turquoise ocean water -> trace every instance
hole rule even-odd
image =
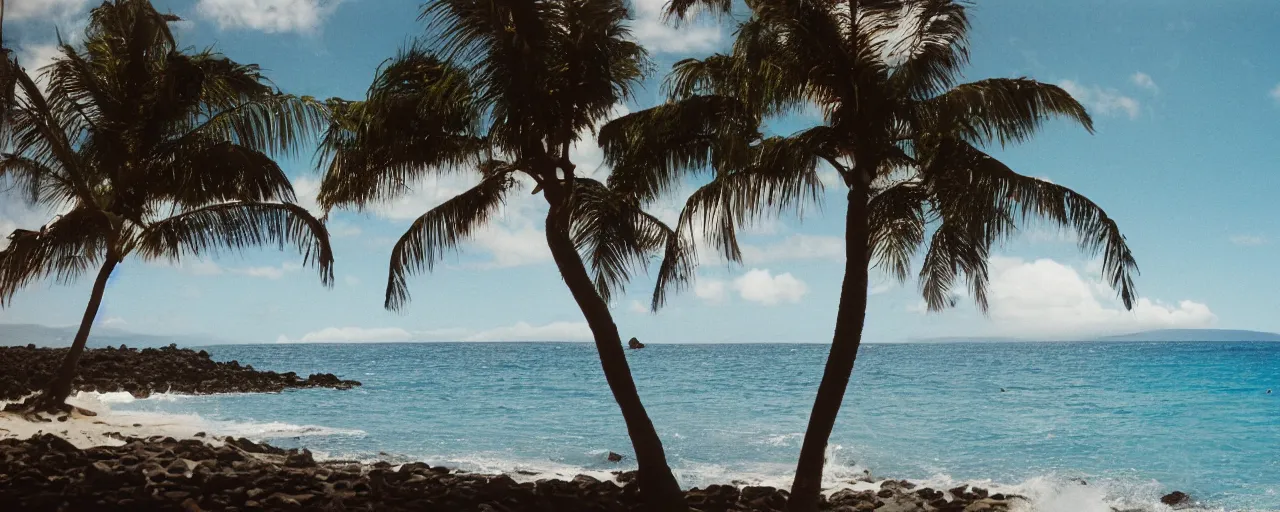
[[[906,478],[937,486],[971,482],[1028,495],[1042,512],[1161,511],[1157,497],[1176,488],[1194,495],[1210,510],[1280,510],[1280,343],[967,343],[864,346],[829,449],[828,485],[839,486],[868,471],[874,478]],[[251,345],[208,347],[214,357],[281,371],[330,372],[365,383],[353,391],[314,390],[198,397],[162,395],[139,401],[116,393],[97,397],[118,412],[164,413],[206,423],[211,433],[241,435],[288,447],[303,446],[330,458],[418,460],[476,471],[568,476],[631,468],[630,448],[619,413],[608,392],[592,345],[561,343],[436,343],[428,344]],[[654,345],[628,354],[635,379],[680,481],[687,487],[733,482],[787,486],[828,347],[821,345],[754,344],[750,345]],[[621,465],[606,462],[608,450],[629,455]]]

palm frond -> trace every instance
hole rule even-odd
[[[112,227],[110,219],[100,211],[84,208],[77,208],[55,219],[37,231],[17,230],[8,235],[9,245],[0,252],[0,306],[10,303],[15,292],[37,280],[53,275],[59,283],[69,283],[100,262],[106,253]]]
[[[1133,278],[1138,272],[1137,264],[1116,222],[1091,200],[1066,187],[1019,174],[1001,162],[964,141],[948,139],[938,145],[936,154],[929,157],[932,164],[921,168],[927,180],[943,179],[957,181],[959,185],[938,193],[954,203],[970,205],[968,216],[983,223],[993,239],[1011,231],[1014,222],[1038,218],[1072,230],[1078,235],[1078,245],[1083,252],[1102,255],[1103,276],[1128,308],[1132,307],[1137,298]]]
[[[888,58],[893,65],[893,84],[906,97],[920,99],[932,97],[954,85],[962,67],[967,64],[969,56],[966,37],[969,25],[965,4],[954,0],[918,0],[906,8],[905,23],[909,30],[896,34],[902,38],[890,45]]]
[[[493,163],[479,184],[437,206],[415,220],[394,246],[392,251],[385,304],[386,309],[396,311],[401,310],[409,300],[407,277],[425,271],[430,271],[447,250],[456,249],[459,243],[484,225],[503,203],[505,195],[516,184],[510,175],[510,169],[499,163]]]
[[[672,259],[660,268],[659,285],[656,289],[652,307],[656,310],[665,300],[667,287],[678,288],[688,279],[690,265],[687,260],[692,253],[683,251],[689,247],[681,243],[681,237],[672,229],[655,217],[645,212],[634,198],[610,189],[598,181],[578,177],[573,182],[571,221],[571,237],[578,251],[583,254],[592,274],[597,292],[607,302],[616,294],[621,293],[637,270],[647,270],[650,254],[663,252]]]
[[[1037,131],[1043,122],[1053,117],[1065,117],[1079,123],[1092,134],[1093,129],[1092,120],[1084,107],[1061,87],[1024,78],[1012,79],[985,79],[957,86],[941,95],[923,102],[919,110],[924,122],[921,129],[944,134],[957,134],[970,141],[980,144],[998,143],[1004,145],[1026,141]]]
[[[176,262],[187,256],[194,257],[226,251],[240,251],[250,247],[275,246],[282,250],[291,244],[303,255],[303,265],[315,264],[325,287],[333,283],[333,256],[328,233],[323,224],[300,206],[288,203],[232,202],[208,206],[184,212],[146,226],[133,242],[139,255],[146,259],[165,259]]]
[[[741,251],[737,241],[736,231],[739,226],[748,225],[766,215],[775,215],[787,211],[803,212],[804,204],[820,202],[823,186],[816,170],[823,150],[822,143],[825,127],[819,127],[788,137],[769,137],[753,148],[750,162],[742,168],[722,170],[712,181],[704,185],[690,195],[682,211],[678,230],[686,231],[694,228],[695,223],[700,223],[706,240],[731,262],[741,262]]]
[[[678,102],[666,104],[623,116],[608,123],[600,131],[598,141],[604,153],[605,161],[613,169],[609,179],[609,188],[633,194],[643,201],[650,200],[668,191],[686,175],[712,169],[712,164],[725,165],[736,161],[738,166],[745,166],[750,154],[749,144],[758,138],[758,120],[745,111],[741,103],[731,98],[714,96],[695,96]]]
[[[469,80],[464,70],[439,60],[414,44],[381,68],[364,102],[329,101],[330,125],[317,152],[317,162],[327,167],[318,200],[324,208],[349,207],[362,208],[373,202],[398,196],[407,190],[408,185],[426,173],[451,171],[455,168],[478,164],[490,142],[476,134],[480,113],[476,109]]]
[[[312,98],[275,93],[269,93],[208,112],[177,126],[186,132],[167,142],[166,146],[185,144],[196,138],[225,140],[255,151],[271,155],[292,155],[327,126],[324,104]]]
[[[956,306],[957,300],[952,291],[955,281],[961,277],[967,278],[972,297],[980,311],[986,312],[988,305],[986,288],[989,278],[987,263],[990,252],[990,243],[974,236],[972,230],[975,224],[960,216],[945,218],[934,232],[929,242],[920,273],[920,287],[929,311],[939,311]]]
[[[924,208],[928,198],[928,190],[918,182],[908,181],[893,185],[873,196],[868,205],[868,214],[870,259],[875,267],[885,270],[902,283],[909,277],[912,258],[924,241],[927,221]]]
[[[295,202],[296,198],[288,177],[275,161],[265,154],[231,142],[211,140],[190,141],[185,145],[168,148],[167,152],[159,154],[146,173],[153,201],[172,201],[182,210],[213,204],[237,201],[262,202]]]
[[[732,0],[670,0],[665,6],[664,17],[668,21],[673,20],[678,23],[691,19],[700,13],[704,12],[714,15],[728,15],[732,13]]]

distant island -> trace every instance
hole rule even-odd
[[[1097,338],[1093,341],[1134,341],[1145,342],[1166,341],[1170,342],[1191,341],[1218,342],[1237,341],[1257,341],[1280,342],[1280,334],[1260,331],[1215,329],[1163,329]]]
[[[1059,340],[1063,341],[1105,341],[1160,342],[1242,342],[1253,341],[1280,342],[1280,334],[1260,331],[1219,329],[1161,329],[1118,335],[1113,335],[1074,340]],[[971,337],[941,337],[917,339],[910,341],[926,343],[989,343],[1045,341],[1031,338],[997,337],[969,336]]]
[[[141,334],[114,328],[98,326],[92,331],[86,346],[90,348],[117,347],[123,344],[135,348],[160,347],[176,344],[180,346],[202,346],[228,343],[227,342],[205,337],[186,335],[157,335]],[[21,346],[32,344],[38,347],[46,347],[57,348],[70,346],[76,332],[76,327],[54,327],[31,324],[0,324],[0,346]]]

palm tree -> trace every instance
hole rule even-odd
[[[623,192],[581,175],[570,158],[571,144],[605,118],[615,105],[626,100],[649,66],[645,50],[630,40],[625,24],[629,14],[622,0],[439,0],[426,5],[422,14],[435,43],[412,45],[381,68],[363,101],[330,100],[333,123],[317,156],[326,171],[318,198],[323,207],[363,207],[404,193],[417,179],[447,173],[474,173],[477,185],[422,214],[396,243],[391,256],[385,308],[402,310],[408,299],[407,276],[431,269],[442,256],[484,225],[526,179],[546,201],[545,235],[554,261],[592,331],[606,380],[621,410],[637,457],[640,492],[651,510],[686,510],[683,495],[667,464],[662,444],[636,390],[608,301],[655,252],[669,256],[658,279],[677,284],[688,276],[687,244]]]
[[[600,140],[614,169],[610,182],[624,183],[649,201],[694,172],[711,171],[711,180],[689,198],[677,229],[684,234],[701,219],[708,237],[732,261],[740,260],[734,229],[759,214],[802,206],[822,184],[816,179],[819,164],[831,166],[848,189],[845,238],[846,264],[833,341],[803,443],[788,506],[794,512],[817,510],[825,452],[858,353],[866,310],[869,266],[877,266],[904,281],[913,270],[913,256],[925,249],[918,279],[930,311],[955,305],[952,288],[963,279],[979,310],[986,311],[987,260],[992,246],[1010,236],[1022,221],[1034,216],[1076,231],[1083,251],[1102,254],[1104,275],[1129,309],[1133,304],[1136,264],[1115,222],[1092,201],[1065,187],[1014,172],[981,148],[1027,141],[1048,118],[1066,117],[1092,132],[1092,121],[1082,106],[1061,88],[1027,79],[991,79],[956,85],[968,56],[966,37],[969,25],[964,3],[951,0],[782,0],[748,2],[752,16],[740,26],[731,52],[677,63],[667,83],[671,102],[615,120],[601,130]],[[764,137],[761,128],[768,119],[807,107],[820,109],[824,123],[791,135]],[[695,9],[728,12],[732,3],[720,0],[673,0],[668,14],[682,19]]]
[[[159,13],[146,0],[114,0],[92,10],[82,50],[63,43],[60,57],[43,71],[48,90],[44,92],[27,72],[5,58],[4,87],[17,93],[6,96],[0,128],[0,174],[31,203],[64,212],[38,230],[15,230],[0,257],[0,306],[12,300],[18,289],[49,276],[69,283],[91,269],[97,270],[90,298],[73,343],[58,372],[42,392],[25,403],[28,410],[62,410],[111,273],[129,255],[178,262],[183,258],[262,245],[297,245],[307,263],[317,264],[323,284],[331,285],[333,257],[324,225],[294,202],[294,192],[286,175],[266,153],[293,150],[297,136],[323,126],[323,108],[278,92],[268,84],[255,65],[241,65],[211,51],[192,53],[180,51],[167,24],[177,18]]]

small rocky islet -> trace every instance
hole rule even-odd
[[[642,510],[634,472],[617,472],[614,480],[601,480],[582,474],[573,479],[518,482],[506,475],[481,475],[416,462],[397,466],[384,462],[369,464],[339,461],[316,461],[308,450],[285,450],[243,439],[120,438],[122,445],[80,449],[52,433],[29,438],[0,440],[0,501],[25,511],[301,510],[456,511],[503,512],[609,512]],[[981,488],[963,486],[945,491],[917,487],[906,481],[885,481],[878,490],[839,491],[824,499],[821,509],[842,512],[904,512],[909,511],[990,512],[1006,510],[1021,497],[992,494]],[[703,512],[784,510],[788,492],[770,487],[714,485],[685,491],[690,506]]]
[[[362,384],[358,381],[341,379],[329,373],[312,374],[304,379],[293,372],[260,371],[236,361],[222,362],[213,360],[207,352],[170,346],[159,348],[134,349],[123,345],[119,348],[111,347],[85,350],[80,360],[78,374],[73,386],[75,391],[128,392],[140,399],[157,392],[192,394],[281,392],[287,389],[318,388],[349,389]],[[33,345],[0,347],[0,401],[15,401],[38,391],[48,382],[59,367],[68,349],[64,348],[38,348]]]

